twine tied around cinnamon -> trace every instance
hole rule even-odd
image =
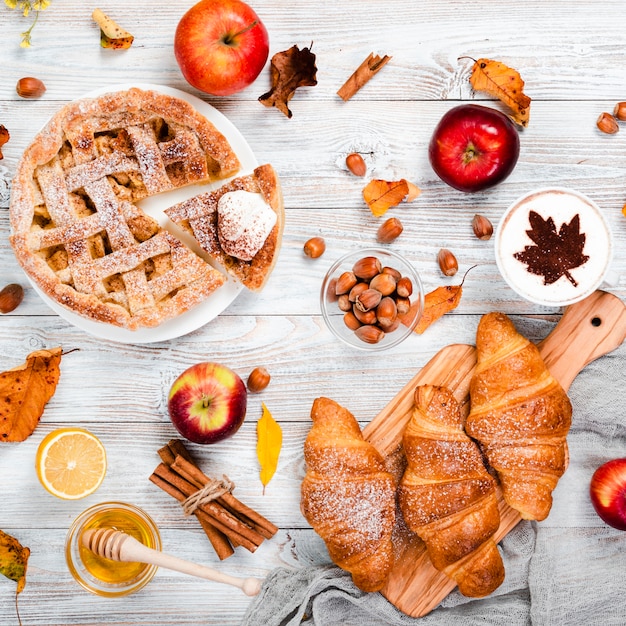
[[[216,479],[210,478],[206,484],[200,489],[189,496],[181,502],[185,516],[191,516],[198,508],[207,503],[217,499],[227,493],[231,493],[236,485],[224,474],[221,479]]]

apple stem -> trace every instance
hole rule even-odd
[[[255,20],[247,26],[241,30],[233,34],[229,34],[225,35],[223,39],[223,43],[227,45],[232,45],[238,37],[242,35],[247,32],[253,28],[258,24],[258,20]]]
[[[202,399],[202,406],[203,408],[207,408],[210,406],[211,402],[211,398],[210,396],[205,394]]]

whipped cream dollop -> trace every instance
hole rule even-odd
[[[276,223],[277,218],[276,214],[266,202],[262,194],[241,190],[224,193],[218,201],[218,236],[221,247],[228,254],[245,261],[251,261],[264,244]]]

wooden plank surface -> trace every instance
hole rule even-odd
[[[56,346],[80,349],[62,358],[60,383],[34,435],[23,443],[0,447],[0,528],[18,537],[32,551],[27,585],[19,600],[24,625],[142,624],[148,626],[239,624],[250,599],[236,591],[162,571],[142,592],[119,601],[92,596],[75,585],[64,562],[63,544],[70,522],[89,505],[106,500],[121,499],[144,508],[157,521],[167,550],[241,576],[263,576],[277,566],[305,567],[329,562],[324,544],[310,529],[299,510],[299,490],[304,471],[302,448],[313,398],[325,394],[350,409],[365,428],[438,351],[450,344],[472,345],[479,316],[492,309],[506,312],[538,343],[547,333],[545,321],[556,322],[563,311],[522,301],[500,278],[493,257],[493,241],[478,241],[471,232],[471,218],[478,211],[495,223],[514,198],[540,185],[571,186],[598,201],[613,230],[616,252],[613,268],[621,278],[609,292],[626,299],[626,220],[620,211],[626,199],[626,129],[610,137],[595,129],[596,117],[626,98],[626,13],[621,0],[535,0],[514,4],[503,0],[465,1],[300,0],[290,4],[276,0],[250,1],[269,29],[271,55],[292,46],[311,46],[317,58],[318,86],[299,89],[291,101],[292,119],[256,101],[269,88],[269,62],[253,86],[227,99],[204,95],[186,84],[173,57],[173,36],[179,18],[195,1],[109,0],[103,6],[92,0],[53,0],[34,28],[32,48],[19,48],[20,36],[32,23],[19,12],[0,5],[2,75],[0,79],[0,122],[12,135],[0,164],[0,283],[20,282],[27,290],[20,308],[0,318],[0,371],[16,366],[33,350]],[[6,188],[20,156],[37,130],[64,104],[94,89],[141,82],[187,90],[220,110],[239,128],[260,162],[271,162],[279,173],[285,194],[286,224],[283,247],[274,273],[262,294],[243,293],[218,318],[189,335],[156,344],[120,344],[91,337],[54,314],[28,284],[10,249]],[[261,395],[249,397],[248,417],[238,435],[218,445],[193,449],[206,471],[227,474],[237,483],[236,495],[281,526],[281,532],[252,555],[241,551],[219,564],[199,526],[147,480],[157,461],[156,450],[175,434],[166,412],[166,392],[177,374],[195,362],[210,359],[229,365],[244,377],[258,364],[269,368],[273,381]],[[319,291],[325,270],[344,252],[373,244],[378,223],[361,200],[364,181],[348,174],[343,159],[351,151],[363,152],[371,178],[407,177],[424,191],[415,203],[390,209],[388,215],[400,218],[406,230],[391,247],[414,262],[428,291],[441,284],[456,284],[471,265],[460,306],[421,336],[416,335],[388,353],[366,355],[339,344],[325,327],[319,311]],[[465,195],[440,183],[429,166],[426,146],[437,122],[448,109],[465,100],[501,107],[489,97],[471,90],[468,80],[471,62],[462,56],[498,58],[520,71],[532,100],[530,126],[521,133],[521,156],[512,176],[492,190]],[[37,444],[55,427],[83,425],[102,438],[108,453],[108,472],[100,490],[82,502],[62,502],[43,492],[34,473]],[[574,454],[546,526],[557,529],[583,528],[592,533],[604,528],[586,500],[589,461],[619,453],[619,440],[607,447],[598,438],[574,436]],[[263,400],[283,428],[284,442],[276,474],[263,495],[255,452],[257,421]],[[391,61],[349,102],[341,102],[335,91],[370,52],[392,55]],[[97,5],[136,36],[132,49],[124,51],[102,50],[91,13]],[[39,100],[21,100],[14,87],[23,76],[35,76],[45,82],[48,91]],[[0,580],[0,624],[16,624],[12,583]],[[460,275],[442,278],[435,258],[440,246],[452,249],[459,259]],[[302,244],[315,234],[325,237],[328,251],[318,260],[307,259]]]

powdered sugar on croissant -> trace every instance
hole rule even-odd
[[[374,446],[364,440],[357,421],[349,411],[328,398],[316,398],[311,411],[312,427],[305,441],[304,453],[307,469],[301,488],[301,507],[303,515],[324,541],[334,563],[351,573],[355,585],[364,591],[377,591],[383,587],[393,565],[394,558],[391,537],[395,521],[395,485],[392,475],[386,471],[383,459]]]
[[[432,564],[455,581],[464,595],[472,597],[483,597],[494,591],[504,580],[504,566],[493,537],[500,524],[495,482],[486,470],[478,446],[463,432],[463,420],[460,407],[450,390],[444,387],[425,385],[417,388],[415,394],[415,409],[403,435],[403,445],[408,464],[398,488],[398,501],[407,527],[418,535],[425,543]]]
[[[476,341],[478,363],[470,385],[471,410],[466,422],[466,432],[480,443],[489,463],[497,471],[506,503],[519,511],[522,518],[541,521],[546,518],[552,506],[552,493],[567,465],[567,448],[566,437],[571,423],[572,407],[566,393],[556,379],[551,375],[535,345],[518,333],[510,319],[505,314],[495,312],[484,315],[478,325]]]

